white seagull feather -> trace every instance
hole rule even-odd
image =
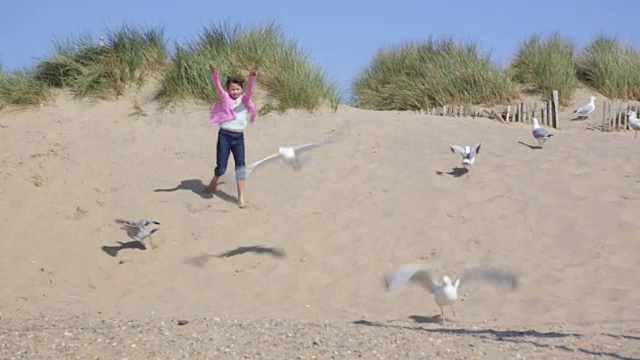
[[[259,167],[277,160],[281,161],[284,165],[292,168],[296,171],[300,171],[309,159],[309,157],[300,156],[302,153],[326,144],[333,143],[332,137],[327,139],[291,147],[279,147],[278,152],[265,158],[246,166],[246,175],[249,175]]]
[[[408,264],[400,267],[398,270],[385,274],[384,278],[387,291],[411,285],[420,285],[433,295],[436,303],[440,308],[443,322],[446,322],[443,307],[446,305],[450,305],[456,318],[458,317],[453,306],[458,298],[458,289],[461,284],[479,283],[490,284],[500,288],[515,290],[518,286],[518,276],[512,272],[500,270],[492,266],[486,265],[467,265],[453,284],[449,276],[442,276],[444,283],[443,285],[433,275],[427,267],[421,264]]]
[[[638,137],[637,136],[637,132],[640,131],[640,119],[637,118],[636,112],[630,110],[627,114],[629,126],[630,126],[632,130],[635,130],[635,133],[634,138]]]
[[[595,110],[595,102],[596,98],[595,96],[591,96],[590,98],[590,102],[587,104],[574,111],[573,113],[578,114],[581,116],[587,116],[587,118],[589,114]]]

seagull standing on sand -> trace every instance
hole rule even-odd
[[[292,168],[296,171],[300,171],[305,163],[309,160],[309,157],[304,157],[300,156],[301,153],[322,145],[328,144],[334,141],[330,138],[325,140],[314,142],[293,147],[279,147],[278,152],[263,159],[255,162],[246,167],[246,172],[247,176],[258,167],[278,159],[284,165]]]
[[[467,173],[470,177],[470,168],[475,162],[476,157],[479,153],[483,141],[472,146],[465,146],[464,148],[456,145],[451,146],[451,151],[454,153],[459,153],[462,157],[462,163],[463,167],[467,170]]]
[[[590,98],[590,102],[588,104],[581,107],[573,112],[573,113],[577,114],[581,117],[588,117],[590,113],[594,111],[595,109],[595,102],[596,98],[595,96],[591,96]]]
[[[401,267],[396,271],[388,273],[384,276],[386,291],[402,287],[411,284],[417,284],[423,286],[429,293],[434,295],[434,300],[441,310],[442,322],[446,323],[443,307],[446,305],[450,305],[456,318],[459,318],[453,306],[458,298],[458,288],[461,284],[469,284],[474,282],[491,284],[497,287],[513,290],[518,287],[518,278],[515,273],[499,270],[491,266],[483,265],[468,265],[453,284],[449,276],[442,276],[444,284],[441,284],[426,267],[420,264],[409,264]]]
[[[146,249],[146,245],[144,241],[146,238],[151,236],[155,231],[159,230],[159,228],[149,229],[146,227],[152,224],[160,225],[158,221],[142,219],[135,222],[127,220],[121,219],[115,219],[115,222],[121,225],[126,229],[128,236],[134,240],[140,242]]]
[[[537,118],[532,118],[533,123],[532,127],[533,127],[532,133],[534,138],[538,141],[540,149],[541,148],[542,148],[544,144],[547,140],[553,136],[554,135],[550,133],[546,130],[540,127]]]
[[[638,137],[637,136],[637,132],[640,131],[640,119],[637,118],[636,114],[637,113],[633,111],[629,111],[627,114],[629,126],[631,127],[631,129],[635,130],[635,133],[634,138]]]

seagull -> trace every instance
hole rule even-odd
[[[435,302],[440,307],[443,324],[446,322],[443,307],[446,305],[450,305],[456,318],[459,318],[453,306],[458,298],[458,288],[461,284],[467,284],[475,282],[489,283],[495,286],[511,290],[515,290],[518,286],[518,276],[511,272],[503,271],[487,265],[467,265],[453,284],[450,277],[446,275],[442,277],[444,284],[441,284],[424,265],[418,264],[408,264],[402,266],[396,271],[388,273],[384,276],[386,291],[388,291],[402,287],[412,283],[416,283],[423,286],[429,293],[434,295]]]
[[[98,47],[102,47],[101,48],[106,46],[104,39],[104,37],[102,36],[99,38]]]
[[[470,147],[470,146],[461,147],[456,145],[451,146],[451,151],[454,153],[459,153],[462,157],[462,164],[465,169],[467,169],[467,174],[469,174],[470,167],[475,163],[475,159],[477,155],[480,151],[480,148],[483,143],[484,142],[480,142]]]
[[[595,96],[591,96],[590,98],[590,102],[588,104],[581,107],[573,112],[574,113],[580,115],[581,117],[583,116],[588,117],[590,113],[594,111],[595,109],[595,102],[596,98]]]
[[[544,144],[547,140],[553,136],[554,135],[550,133],[546,130],[540,127],[540,126],[537,119],[533,117],[532,121],[533,121],[532,129],[533,128],[532,132],[533,136],[539,143],[539,147],[542,148]]]
[[[150,229],[146,227],[152,224],[160,225],[160,223],[156,221],[152,220],[142,219],[135,222],[127,220],[121,219],[115,219],[115,222],[121,225],[126,229],[128,236],[134,240],[140,242],[146,249],[146,244],[144,243],[144,239],[151,236],[155,231],[159,230],[158,228]]]
[[[129,227],[143,228],[148,226],[152,224],[160,225],[160,223],[156,221],[152,220],[143,219],[139,220],[136,222],[131,221],[122,219],[115,219],[115,222],[121,225],[123,225]]]
[[[324,140],[296,146],[292,147],[279,147],[278,152],[263,159],[255,162],[246,167],[246,172],[247,176],[259,166],[266,164],[275,160],[280,160],[282,164],[291,167],[296,171],[300,171],[305,163],[309,160],[309,157],[300,156],[301,153],[325,144],[333,143],[333,139],[329,138]]]
[[[636,114],[637,113],[633,111],[629,111],[627,114],[629,126],[631,127],[631,129],[635,130],[635,133],[634,138],[638,137],[637,136],[637,132],[640,131],[640,119],[637,118]]]

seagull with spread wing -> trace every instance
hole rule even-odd
[[[459,153],[462,157],[462,163],[463,167],[467,170],[467,173],[470,177],[470,168],[475,162],[476,156],[479,154],[481,146],[483,143],[483,141],[472,146],[466,146],[462,147],[460,146],[454,145],[450,148],[453,153]]]
[[[161,225],[158,221],[143,219],[136,221],[132,221],[121,219],[115,219],[115,222],[123,226],[127,233],[129,237],[136,241],[140,242],[145,249],[146,245],[144,241],[147,237],[149,237],[156,231],[160,229],[158,228],[150,229],[146,227],[152,224]]]
[[[263,159],[246,166],[246,172],[247,176],[257,168],[261,166],[277,160],[281,162],[284,165],[292,168],[296,171],[300,171],[305,163],[311,158],[309,157],[301,156],[302,153],[326,144],[333,143],[333,139],[329,138],[324,140],[296,146],[292,147],[279,147],[278,152]]]
[[[516,274],[507,271],[503,271],[491,266],[485,265],[469,265],[465,267],[461,275],[453,283],[450,277],[445,275],[441,278],[444,282],[442,285],[426,266],[419,264],[409,264],[401,267],[397,270],[386,274],[384,278],[387,291],[413,284],[417,284],[423,287],[431,294],[433,294],[436,304],[440,307],[443,324],[445,321],[443,306],[450,305],[456,318],[458,318],[453,305],[458,298],[458,289],[461,284],[480,283],[487,283],[499,287],[513,290],[518,287],[518,278]]]

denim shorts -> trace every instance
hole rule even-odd
[[[216,150],[217,150],[216,159],[216,166],[214,174],[219,177],[223,175],[226,171],[230,154],[233,154],[235,166],[236,180],[242,180],[246,179],[245,158],[244,133],[231,131],[220,128],[218,135]]]

